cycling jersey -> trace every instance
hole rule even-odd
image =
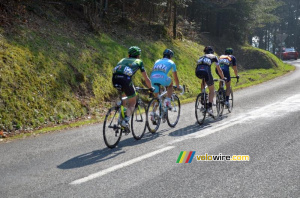
[[[150,77],[152,86],[155,88],[154,94],[159,92],[159,88],[157,85],[153,85],[156,83],[160,84],[163,86],[169,86],[171,83],[171,78],[167,76],[168,73],[172,68],[173,72],[177,71],[175,63],[171,60],[167,58],[163,58],[156,61],[153,67],[152,72]]]
[[[221,55],[219,58],[219,64],[221,68],[224,67],[228,67],[232,65],[232,66],[236,66],[236,58],[232,55]]]
[[[131,58],[125,58],[121,60],[114,69],[114,74],[123,74],[128,76],[132,76],[138,71],[136,70],[140,69],[142,73],[143,72],[145,71],[143,63],[141,59]]]
[[[217,56],[216,56],[212,54],[207,54],[199,58],[198,62],[197,60],[197,65],[196,70],[195,72],[197,77],[201,79],[204,79],[207,85],[209,86],[214,85],[213,76],[212,78],[211,70],[211,66],[215,61],[218,65],[218,60]]]
[[[122,90],[126,95],[129,98],[136,96],[135,88],[134,87],[132,81],[132,77],[140,68],[141,72],[145,72],[144,66],[142,60],[135,58],[123,58],[117,65],[114,69],[113,71],[113,75],[112,82],[114,86],[117,84],[122,86]]]
[[[226,81],[229,82],[231,81],[230,71],[229,67],[232,66],[236,66],[236,58],[232,55],[221,55],[219,58],[219,64],[222,70],[224,75],[227,79]],[[216,68],[216,72],[220,78],[220,76],[218,72]]]

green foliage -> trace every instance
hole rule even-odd
[[[100,35],[89,32],[82,28],[82,24],[75,23],[69,19],[52,17],[51,21],[36,18],[37,23],[26,25],[16,25],[13,32],[5,33],[4,29],[0,29],[0,128],[7,131],[22,130],[30,130],[42,126],[65,122],[89,115],[103,116],[110,105],[110,101],[116,98],[116,91],[111,85],[112,70],[119,60],[127,56],[128,47],[135,45],[142,49],[142,58],[149,76],[154,62],[161,57],[164,49],[169,48],[175,52],[174,61],[177,65],[180,84],[185,84],[189,91],[182,97],[186,100],[197,95],[200,90],[200,81],[195,75],[196,60],[203,54],[204,45],[186,40],[182,41],[163,40],[155,41],[148,39],[138,39],[133,35],[120,38],[104,33]],[[237,57],[243,59],[253,54],[254,59],[247,60],[252,65],[247,69],[264,68],[263,75],[269,75],[266,71],[275,71],[274,66],[281,67],[282,63],[275,57],[262,51],[251,48],[244,48],[245,55]],[[134,77],[135,86],[146,86],[139,71]],[[252,63],[257,57],[261,57],[258,62]],[[48,23],[46,27],[38,24]]]

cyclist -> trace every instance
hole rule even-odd
[[[151,82],[145,70],[143,62],[140,58],[141,53],[141,49],[139,47],[135,46],[131,46],[128,50],[128,58],[124,58],[121,60],[119,62],[113,71],[113,73],[112,82],[115,88],[117,84],[122,86],[122,90],[128,98],[128,103],[125,117],[122,122],[121,125],[124,127],[128,127],[128,124],[131,116],[134,110],[136,103],[136,94],[134,86],[132,80],[132,76],[139,70],[140,70],[148,88],[152,88],[151,86]]]
[[[173,73],[173,77],[175,81],[176,87],[181,90],[183,89],[181,85],[179,85],[179,82],[177,74],[176,64],[171,60],[174,55],[174,52],[170,49],[165,49],[163,53],[163,58],[156,61],[153,67],[150,78],[151,80],[152,85],[155,89],[154,94],[156,98],[158,96],[159,88],[155,83],[158,83],[162,85],[167,87],[167,97],[165,98],[164,105],[170,109],[172,108],[171,105],[171,97],[173,93],[173,83],[172,79],[168,76],[169,71],[172,69]],[[153,121],[153,112],[151,112],[151,118]]]
[[[224,79],[224,76],[222,71],[218,63],[218,59],[216,55],[214,55],[214,51],[212,47],[210,46],[206,46],[204,49],[204,56],[201,56],[197,62],[196,72],[195,72],[197,77],[204,80],[208,87],[209,91],[209,96],[208,100],[209,100],[207,112],[212,116],[213,116],[212,103],[213,103],[214,91],[214,84],[213,77],[211,71],[211,67],[214,62],[216,63],[216,68],[219,72],[221,75],[222,79]],[[205,89],[204,88],[204,86],[201,82],[201,90]]]
[[[231,48],[226,48],[225,53],[225,55],[221,55],[219,58],[219,64],[222,70],[224,75],[226,78],[226,97],[225,104],[227,108],[231,108],[230,107],[229,99],[230,91],[231,80],[229,67],[232,66],[232,67],[237,78],[238,80],[239,78],[239,77],[237,69],[236,60],[235,56],[231,55],[233,54],[233,49]],[[219,76],[220,77],[218,70],[216,68],[216,72]],[[221,83],[220,81],[220,85],[221,87]]]

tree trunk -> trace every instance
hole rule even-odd
[[[103,3],[103,14],[102,12],[103,17],[105,17],[107,13],[108,7],[108,0],[104,0]]]
[[[174,16],[173,21],[173,39],[176,39],[176,33],[177,19],[177,5],[176,0],[174,0],[174,14],[173,18]]]

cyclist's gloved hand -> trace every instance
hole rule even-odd
[[[178,89],[181,91],[183,91],[183,89],[184,89],[182,85],[179,85]]]
[[[225,81],[227,81],[227,78],[225,77],[222,79]]]
[[[155,89],[156,88],[152,87],[148,89],[152,92],[156,91],[155,90]]]
[[[236,77],[239,81],[240,76],[238,75]]]
[[[177,88],[177,86],[174,86],[175,89],[181,91],[183,90],[183,88],[180,84]]]

